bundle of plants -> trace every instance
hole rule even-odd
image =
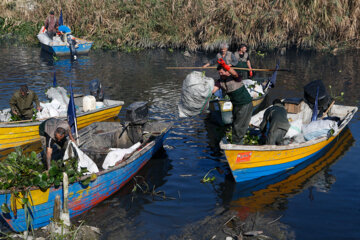
[[[259,130],[255,129],[249,129],[246,133],[244,137],[244,141],[243,145],[260,145],[262,144],[261,133]],[[226,137],[229,142],[232,143],[232,127],[226,131]]]
[[[82,168],[81,171],[77,171],[78,167],[78,160],[75,158],[69,159],[65,161],[52,161],[50,169],[47,172],[45,166],[41,160],[34,151],[29,154],[24,153],[19,147],[14,152],[10,153],[4,161],[0,162],[0,190],[9,190],[13,193],[16,193],[29,190],[32,187],[38,187],[44,191],[53,185],[57,188],[61,184],[63,176],[63,172],[66,172],[69,178],[69,183],[73,183],[80,179],[87,170]]]

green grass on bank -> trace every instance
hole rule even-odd
[[[276,48],[291,48],[325,50],[360,48],[360,1],[346,0],[290,0],[261,0],[257,1],[245,0],[225,0],[221,1],[211,0],[161,0],[105,0],[101,1],[87,0],[62,1],[58,0],[32,0],[31,11],[27,0],[27,5],[21,4],[22,0],[14,0],[6,5],[0,5],[0,36],[15,37],[30,44],[37,43],[36,35],[43,23],[50,9],[54,9],[58,17],[61,8],[63,11],[65,24],[70,26],[74,35],[95,41],[94,48],[113,49],[118,49],[126,51],[145,48],[184,48],[190,50],[202,50],[211,51],[217,49],[220,43],[225,41],[235,47],[242,43],[246,43],[253,49],[270,50]]]

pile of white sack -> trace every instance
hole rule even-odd
[[[69,97],[67,95],[67,90],[62,87],[52,87],[46,91],[48,92],[46,92],[47,97],[52,101],[48,103],[40,103],[41,107],[43,108],[42,111],[37,113],[37,119],[43,119],[53,117],[63,117],[67,116],[67,110],[69,101]]]
[[[209,100],[212,94],[212,90],[214,89],[214,79],[206,76],[202,72],[194,71],[192,73],[188,74],[186,78],[183,83],[181,98],[179,105],[178,103],[179,117],[187,117],[194,116],[200,114],[203,110],[207,109]]]
[[[79,162],[78,163],[78,169],[77,169],[80,173],[81,169],[81,168],[85,168],[89,171],[86,174],[96,173],[100,171],[99,170],[97,166],[93,160],[89,157],[81,150],[77,147],[75,143],[71,141],[70,140],[64,154],[63,160],[66,160],[70,158],[77,157]]]
[[[250,79],[244,79],[246,80],[242,80],[242,82],[252,98],[256,98],[260,97],[264,95],[264,93],[262,85],[257,82]]]
[[[299,143],[322,137],[328,136],[330,130],[333,130],[335,134],[338,130],[338,126],[336,121],[328,120],[323,120],[321,119],[316,121],[308,122],[311,117],[308,112],[311,110],[307,105],[302,108],[302,112],[299,114],[295,120],[288,122],[290,123],[290,127],[286,134],[284,138],[287,139],[293,139],[295,143]],[[263,116],[266,110],[264,110],[251,117],[250,125],[257,127],[259,127],[263,119]],[[295,117],[295,114],[288,114],[288,118],[294,117]]]
[[[110,151],[107,155],[102,165],[102,168],[106,170],[107,169],[116,165],[117,163],[122,161],[126,154],[130,154],[136,150],[141,145],[140,141],[129,148],[111,148],[109,149]]]

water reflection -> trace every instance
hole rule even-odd
[[[231,192],[231,200],[229,203],[231,209],[238,211],[239,215],[245,217],[249,214],[254,212],[268,210],[285,210],[287,199],[309,188],[309,196],[310,200],[314,199],[316,192],[327,192],[336,179],[331,173],[329,169],[331,165],[335,163],[354,143],[354,139],[349,129],[347,128],[328,152],[322,157],[316,160],[307,161],[292,169],[282,174],[267,177],[241,184],[225,185],[224,192]]]
[[[157,211],[153,208],[149,208],[145,205],[154,205],[158,201],[170,201],[159,196],[166,196],[171,197],[165,192],[161,192],[164,185],[167,182],[166,177],[173,167],[164,149],[160,149],[152,159],[134,177],[134,178],[111,197],[102,202],[93,209],[72,220],[75,221],[82,219],[86,219],[87,224],[100,227],[103,239],[127,239],[130,237],[136,239],[145,238],[144,233],[136,231],[136,227],[143,224],[134,220],[144,213],[142,212]],[[167,213],[163,211],[151,213],[161,216]],[[166,218],[159,218],[163,221],[167,221]],[[162,224],[161,222],[153,224]]]

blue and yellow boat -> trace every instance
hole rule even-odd
[[[281,199],[295,195],[314,185],[324,188],[329,188],[331,181],[328,174],[324,174],[326,168],[327,169],[339,159],[352,146],[355,141],[350,130],[347,126],[341,133],[334,145],[323,156],[318,159],[311,159],[300,164],[286,172],[242,183],[234,184],[233,189],[229,190],[233,192],[230,208],[237,211],[240,216],[246,217],[248,214],[257,212],[267,208]]]
[[[0,150],[16,147],[34,142],[40,141],[39,130],[39,126],[45,119],[39,121],[27,121],[29,120],[14,122],[0,122]],[[77,123],[78,129],[83,128],[95,122],[104,121],[108,119],[113,118],[118,115],[124,103],[123,101],[109,100],[105,100],[107,104],[100,108],[87,112],[78,113],[77,118]],[[64,116],[63,119],[67,119]]]
[[[317,159],[324,155],[339,138],[338,137],[353,117],[357,110],[357,107],[333,105],[328,113],[328,116],[340,117],[340,124],[337,131],[330,136],[322,137],[308,141],[279,146],[277,145],[238,145],[230,144],[224,137],[220,143],[220,148],[224,151],[233,176],[236,182],[243,182],[279,173],[293,168],[305,161],[312,159]]]
[[[68,185],[68,205],[69,213],[71,218],[79,215],[92,208],[115,193],[136,175],[139,171],[163,145],[163,142],[166,138],[172,126],[172,123],[151,123],[151,130],[145,132],[150,135],[143,142],[130,156],[126,157],[111,168],[96,173],[97,179],[84,186],[81,182],[86,176],[74,183]],[[63,184],[57,188],[51,187],[44,192],[34,187],[30,189],[32,208],[32,225],[34,229],[48,225],[53,217],[54,205],[56,196],[60,196],[63,205],[64,199],[63,200],[64,193]],[[6,204],[8,208],[13,210],[16,203],[17,214],[10,210],[10,213],[1,212],[1,216],[13,231],[18,232],[27,231],[27,226],[23,206],[19,199],[14,196],[10,190],[2,190],[0,193],[0,205]],[[79,132],[80,138],[80,144],[88,140],[90,135],[94,137],[99,141],[108,141],[110,135],[114,134],[114,130],[122,131],[121,126],[119,122],[102,122],[100,123],[95,123],[95,128],[91,125],[83,129]],[[112,131],[103,133],[102,126],[104,126]],[[98,149],[89,149],[95,154],[99,154]],[[96,142],[99,146],[103,143]],[[105,151],[100,154],[105,154],[108,152]]]

